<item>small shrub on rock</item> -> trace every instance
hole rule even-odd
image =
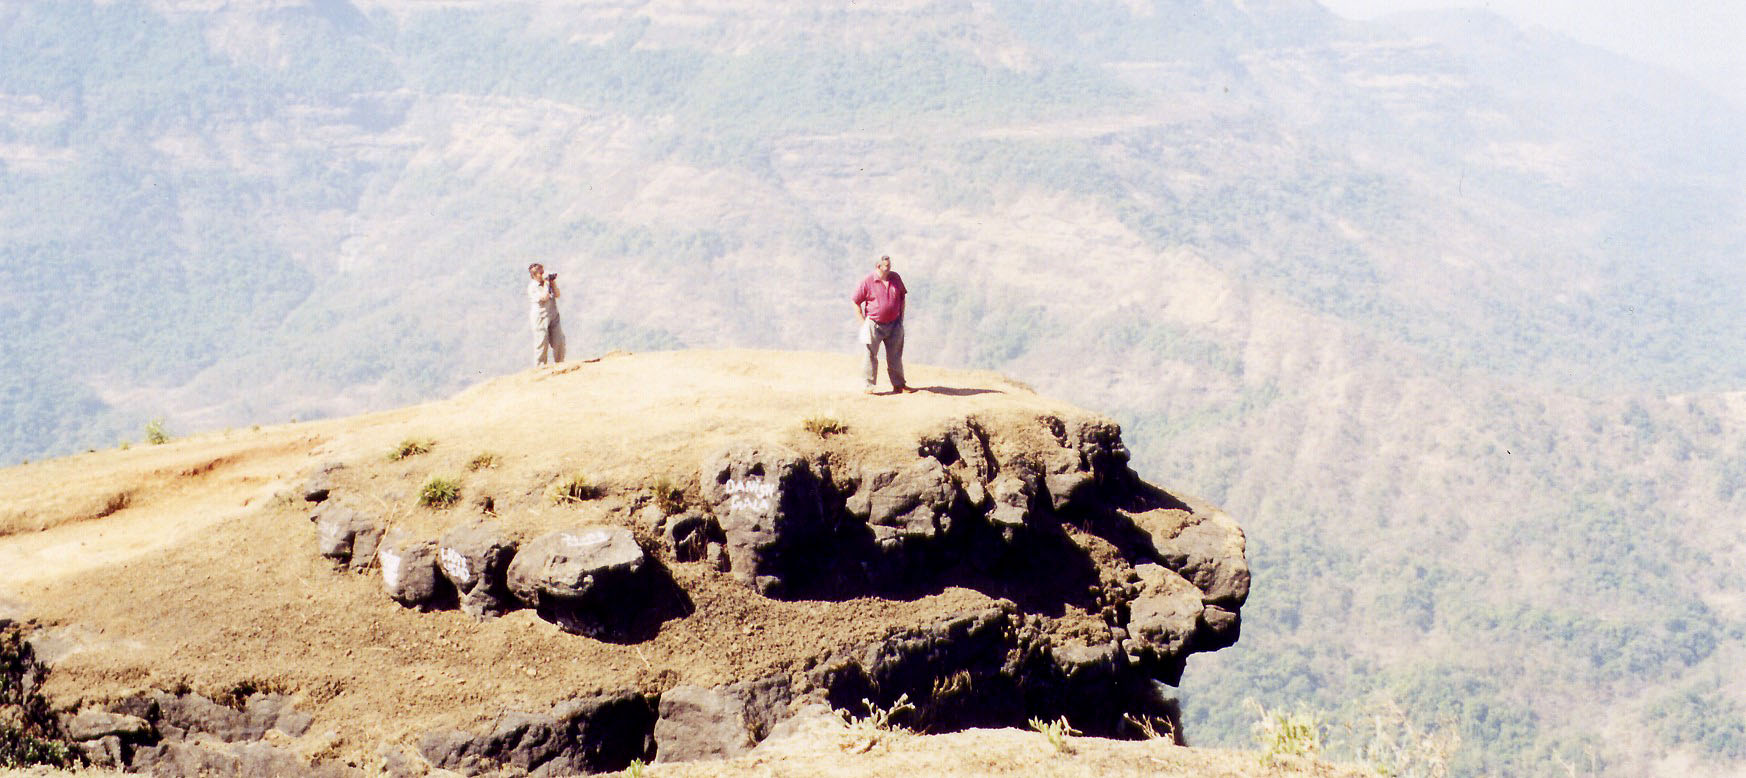
[[[548,492],[549,497],[554,504],[578,503],[584,501],[593,499],[599,495],[599,490],[588,481],[586,477],[580,474],[575,474],[552,485]]]
[[[428,453],[435,444],[434,440],[415,438],[406,438],[387,454],[387,458],[391,461],[398,461],[409,457]]]
[[[439,476],[433,476],[425,482],[420,492],[420,503],[428,507],[437,508],[445,508],[454,504],[460,498],[460,484],[453,479]]]
[[[822,439],[837,434],[841,434],[847,432],[847,426],[837,418],[825,415],[818,415],[806,418],[803,422],[803,426],[806,430]]]
[[[144,440],[153,445],[160,445],[169,442],[171,438],[166,429],[164,420],[160,418],[154,418],[147,422],[144,429]]]
[[[663,514],[674,515],[683,512],[686,506],[685,496],[683,488],[666,478],[661,478],[651,485],[654,504]]]

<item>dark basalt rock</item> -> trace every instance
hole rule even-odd
[[[630,530],[615,526],[592,526],[545,534],[524,545],[508,565],[507,584],[513,595],[567,631],[611,642],[636,642],[653,637],[664,620],[690,612],[689,600],[660,565],[638,546]]]
[[[67,733],[78,742],[83,753],[101,765],[166,776],[227,775],[266,776],[345,776],[349,772],[339,765],[307,762],[293,751],[263,741],[271,731],[292,739],[309,732],[314,718],[296,710],[288,696],[260,693],[243,696],[235,706],[224,705],[197,694],[156,691],[118,701],[107,710],[87,709],[67,718]]]
[[[495,523],[479,520],[458,526],[445,533],[438,545],[437,558],[438,568],[458,594],[461,610],[477,618],[495,617],[504,613],[516,605],[507,586],[507,569],[517,546]]]
[[[419,538],[404,530],[396,528],[388,533],[382,542],[377,554],[385,591],[399,603],[425,610],[447,606],[453,598],[453,591],[437,570],[438,546],[435,541]]]
[[[296,491],[305,501],[313,503],[321,503],[327,500],[333,488],[333,473],[345,467],[342,463],[330,462],[324,464],[308,477]]]
[[[827,522],[820,481],[810,464],[796,453],[779,447],[736,445],[708,459],[702,466],[701,481],[705,503],[721,525],[731,572],[766,594],[780,594],[788,577],[812,564],[805,551],[833,529]]]
[[[434,767],[470,774],[507,768],[532,776],[559,776],[624,770],[634,760],[649,762],[653,757],[656,701],[639,694],[624,693],[581,698],[560,703],[547,713],[505,712],[486,733],[476,734],[453,730],[430,733],[419,740],[419,751]]]
[[[1178,572],[1203,592],[1205,601],[1234,612],[1246,601],[1252,577],[1246,560],[1244,533],[1236,523],[1221,511],[1213,510],[1207,513],[1194,515],[1194,520],[1177,529],[1151,524],[1146,527],[1158,557],[1168,567]]]
[[[310,519],[316,523],[319,553],[339,565],[357,571],[365,570],[374,560],[383,533],[373,520],[350,508],[326,502]]]
[[[662,694],[659,706],[659,717],[653,732],[659,762],[669,762],[728,759],[749,751],[756,743],[752,730],[747,722],[745,701],[723,689],[692,686],[678,686]]]

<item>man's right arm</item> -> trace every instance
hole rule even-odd
[[[852,299],[856,311],[857,319],[862,320],[866,319],[865,303],[870,297],[870,292],[864,279],[858,285]]]

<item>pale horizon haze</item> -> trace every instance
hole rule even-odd
[[[1639,0],[1507,0],[1463,3],[1444,0],[1321,0],[1325,6],[1339,15],[1363,21],[1405,11],[1474,9],[1498,14],[1525,28],[1541,27],[1564,36],[1687,76],[1708,91],[1733,103],[1737,107],[1746,108],[1746,31],[1746,2],[1735,0],[1689,0],[1675,4]]]

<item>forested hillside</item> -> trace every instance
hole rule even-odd
[[[0,18],[0,455],[7,463],[136,440],[148,418],[183,432],[358,412],[431,398],[529,364],[521,268],[536,258],[561,274],[571,353],[702,347],[854,348],[846,294],[879,254],[890,254],[912,290],[908,353],[912,361],[996,369],[1084,405],[1118,411],[1142,473],[1224,504],[1248,529],[1256,583],[1239,646],[1191,665],[1182,690],[1193,742],[1246,744],[1252,697],[1271,707],[1313,704],[1337,719],[1394,699],[1421,725],[1459,730],[1461,774],[1729,773],[1746,760],[1745,557],[1734,523],[1746,501],[1746,194],[1742,115],[1664,73],[1476,12],[1351,23],[1295,0],[930,3],[688,3],[140,2],[9,2]]]

